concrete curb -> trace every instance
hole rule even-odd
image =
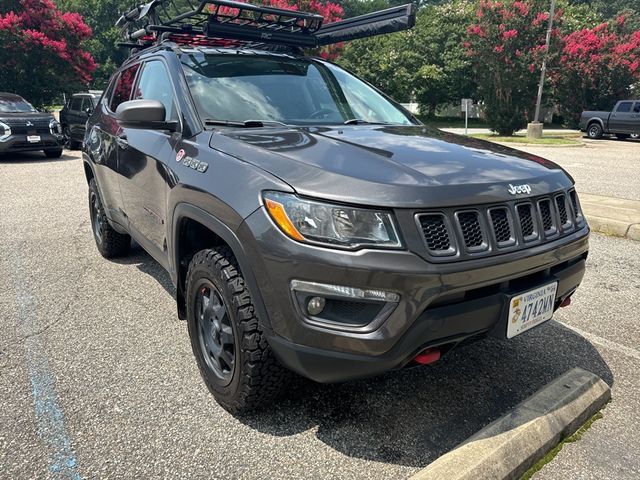
[[[411,480],[443,479],[454,480],[517,479],[561,441],[575,432],[611,399],[610,387],[597,376],[578,367],[559,377],[519,405],[512,411],[486,427],[452,451],[444,455],[411,478]]]
[[[640,241],[640,201],[584,193],[580,192],[580,199],[583,210],[592,230],[603,234],[627,238],[634,240]]]

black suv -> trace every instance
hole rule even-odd
[[[20,152],[43,151],[48,158],[58,158],[62,156],[64,141],[60,124],[52,114],[38,111],[28,102],[18,95],[0,92],[0,154],[6,154]]]
[[[86,123],[96,107],[103,92],[91,92],[89,93],[81,93],[72,95],[68,102],[60,113],[60,122],[61,124],[70,149],[76,149],[80,147],[84,138],[86,130]]]
[[[584,275],[589,232],[571,177],[556,164],[526,153],[429,128],[383,94],[331,62],[297,53],[236,45],[223,47],[179,45],[173,36],[134,54],[116,74],[88,123],[83,157],[94,237],[101,254],[109,258],[127,253],[132,237],[168,271],[177,288],[177,315],[187,321],[193,351],[207,386],[224,407],[235,412],[258,406],[277,391],[289,369],[318,382],[335,382],[359,378],[409,366],[432,363],[455,346],[490,335],[510,339],[550,319],[557,308],[568,304]]]

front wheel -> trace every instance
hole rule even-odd
[[[106,258],[112,258],[125,255],[129,251],[131,243],[131,239],[129,235],[119,233],[113,229],[109,223],[102,204],[95,179],[91,179],[89,185],[89,203],[92,231],[96,245],[101,255]]]
[[[233,253],[227,246],[199,251],[189,264],[186,282],[187,322],[192,349],[205,384],[221,406],[232,413],[241,413],[267,405],[280,391],[289,373],[275,358],[259,324],[252,298]]]
[[[604,132],[600,124],[598,123],[593,123],[588,127],[587,131],[588,137],[592,139],[598,139],[602,138]]]

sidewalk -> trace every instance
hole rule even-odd
[[[609,235],[624,237],[635,240],[640,241],[640,201],[622,199],[592,194],[580,193],[579,196],[582,207],[586,217],[593,231]]]

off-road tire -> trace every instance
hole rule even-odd
[[[591,139],[601,139],[604,133],[602,127],[599,123],[596,122],[590,123],[587,128],[587,136]]]
[[[270,401],[277,397],[291,373],[276,360],[259,323],[251,295],[232,251],[227,247],[210,248],[196,253],[189,264],[186,281],[187,321],[192,348],[203,380],[218,403],[232,414],[239,414],[262,407],[270,405]],[[220,377],[205,358],[212,355],[212,351],[207,351],[202,337],[205,333],[201,324],[206,321],[200,310],[200,295],[205,295],[203,285],[213,285],[226,308],[227,322],[232,327],[233,333],[234,357],[233,368],[226,380]]]
[[[616,138],[620,140],[626,140],[630,138],[632,136],[629,134],[616,134]]]
[[[61,147],[60,149],[52,150],[44,150],[44,153],[47,158],[58,159],[56,158],[61,158],[63,154],[63,150]]]
[[[95,179],[91,179],[89,183],[89,196],[88,194],[92,232],[98,250],[104,258],[112,258],[124,256],[129,252],[131,244],[131,237],[126,234],[121,234],[114,230],[109,223],[102,204]],[[100,235],[96,232],[99,231]]]

